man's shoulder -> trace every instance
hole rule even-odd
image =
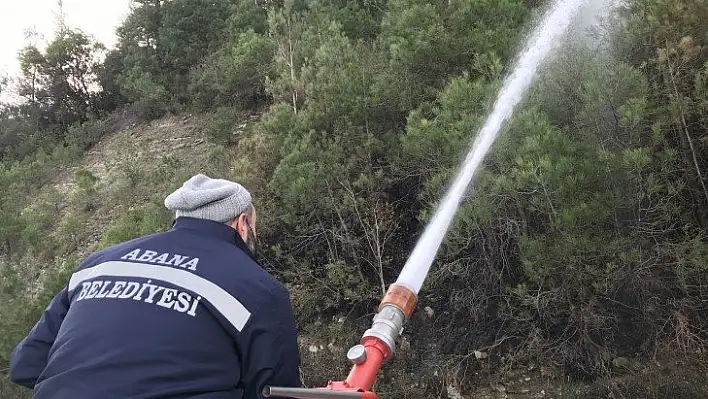
[[[284,311],[291,312],[291,298],[289,292],[284,284],[263,269],[261,279],[263,288],[262,299],[259,308],[264,309],[281,312]]]
[[[233,282],[230,284],[234,293],[252,306],[259,307],[264,306],[271,306],[275,303],[282,303],[289,302],[290,298],[288,292],[283,283],[265,269],[255,260],[239,248],[234,246],[229,251],[222,260],[225,267],[220,268],[219,274],[225,279]]]
[[[246,255],[243,255],[247,258],[241,265],[237,266],[239,271],[240,270],[247,273],[239,273],[238,279],[249,286],[263,297],[274,298],[282,298],[288,295],[285,286],[259,264]]]
[[[77,266],[76,270],[78,270],[96,265],[103,262],[118,259],[146,242],[150,241],[165,234],[167,232],[159,232],[143,236],[101,248],[88,255],[81,264]]]

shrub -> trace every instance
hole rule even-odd
[[[206,116],[204,126],[206,136],[212,143],[226,145],[224,144],[229,144],[236,139],[235,135],[244,127],[239,127],[240,123],[243,119],[243,115],[238,112],[234,107],[220,107],[214,112]]]
[[[171,97],[169,91],[158,80],[151,72],[141,72],[135,70],[128,73],[123,79],[121,83],[121,87],[124,95],[131,100],[132,104],[130,107],[137,117],[144,120],[150,120],[158,118],[164,115],[168,110]]]
[[[77,148],[82,151],[86,151],[96,144],[111,131],[110,125],[104,120],[93,120],[80,124],[72,125],[66,134],[65,141],[68,147],[73,148]]]
[[[162,206],[156,203],[152,203],[147,206],[130,210],[109,225],[99,244],[99,248],[104,248],[145,235],[150,234],[167,229],[172,221],[172,217],[168,211]]]
[[[162,183],[170,181],[175,175],[180,166],[180,162],[179,158],[171,154],[169,154],[162,157],[160,162],[154,172],[153,178],[157,182]]]
[[[208,56],[191,74],[189,90],[190,98],[194,106],[201,110],[207,110],[219,106],[231,106],[242,110],[255,108],[265,100],[265,80],[271,73],[273,69],[273,57],[275,50],[273,42],[267,37],[256,33],[250,29],[245,32],[239,33],[234,43],[229,42],[224,47]]]
[[[96,184],[101,180],[90,171],[84,168],[79,168],[75,173],[75,179],[77,184],[79,188],[87,192],[95,192]]]

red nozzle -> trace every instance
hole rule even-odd
[[[378,397],[375,393],[370,391],[376,379],[377,374],[384,360],[391,356],[391,351],[385,343],[376,337],[365,337],[361,340],[365,351],[365,360],[361,363],[354,365],[350,373],[345,381],[330,381],[326,388],[307,389],[299,388],[294,389],[288,388],[267,387],[264,392],[264,396],[269,397],[287,397],[307,399],[335,399],[339,398],[378,399]]]
[[[267,397],[288,397],[306,399],[337,399],[342,398],[377,399],[377,395],[370,391],[375,382],[383,361],[388,359],[392,356],[395,344],[403,324],[411,315],[417,303],[416,294],[406,287],[394,284],[389,288],[381,302],[378,311],[371,329],[366,332],[361,340],[361,345],[355,345],[347,355],[354,364],[345,381],[329,381],[328,387],[314,389],[300,388],[292,389],[267,387],[268,390],[263,394]]]

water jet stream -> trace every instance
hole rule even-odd
[[[326,388],[287,388],[267,387],[262,394],[266,397],[287,397],[304,399],[343,398],[376,399],[377,395],[370,391],[383,362],[393,356],[395,344],[401,333],[405,322],[409,319],[416,305],[417,297],[442,242],[465,193],[467,188],[504,124],[530,85],[541,62],[545,60],[566,31],[572,20],[586,0],[557,0],[530,38],[512,73],[506,78],[490,115],[476,137],[462,168],[412,252],[396,282],[389,288],[381,302],[371,328],[364,333],[359,345],[352,347],[347,355],[353,366],[345,381],[330,381]]]
[[[492,112],[479,132],[465,161],[461,170],[413,250],[395,284],[405,286],[417,295],[420,290],[468,186],[499,133],[504,123],[512,114],[515,106],[520,102],[524,93],[530,85],[537,69],[558,42],[568,27],[573,17],[585,2],[584,0],[559,0],[553,7],[529,40],[511,75],[505,80]]]

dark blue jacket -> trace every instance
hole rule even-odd
[[[287,291],[255,262],[251,253],[236,232],[225,224],[189,218],[177,218],[171,230],[121,244],[92,254],[74,272],[67,286],[55,296],[36,325],[12,353],[10,365],[10,380],[33,389],[35,398],[205,398],[260,398],[263,385],[300,386],[299,367],[300,361],[295,324]]]

